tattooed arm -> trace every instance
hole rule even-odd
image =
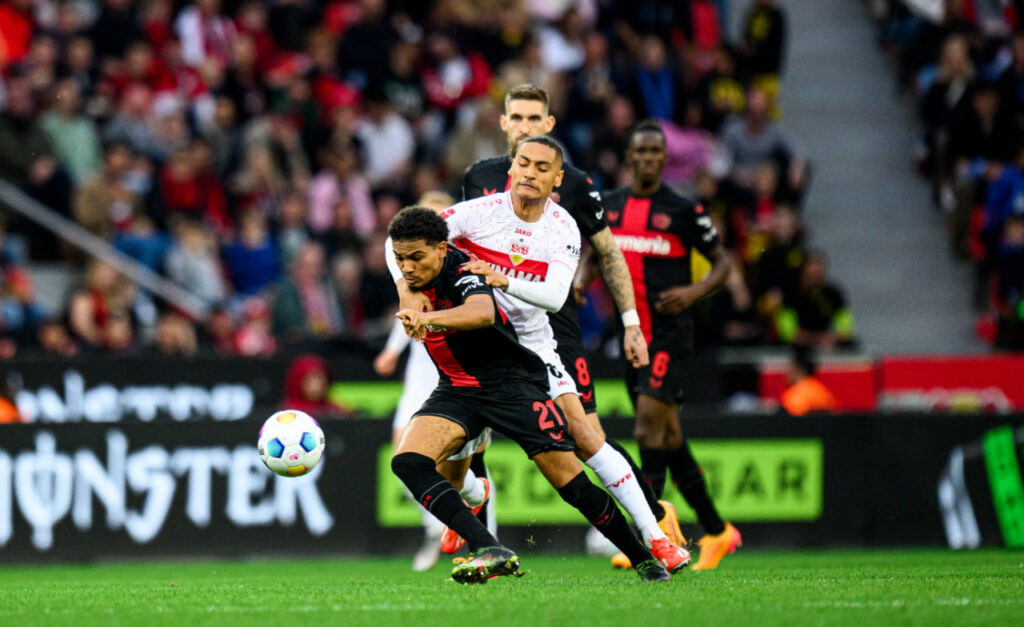
[[[589,238],[589,242],[596,256],[604,281],[612,295],[620,313],[635,311],[636,306],[632,280],[624,257],[614,240],[610,228],[606,227]],[[647,345],[639,324],[625,326],[624,341],[624,349],[626,357],[635,368],[642,368],[649,364]]]

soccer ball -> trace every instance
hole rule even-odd
[[[322,430],[316,420],[304,412],[295,410],[284,410],[271,415],[261,427],[258,437],[258,452],[261,459],[270,470],[282,476],[301,476],[313,470],[322,458],[325,446],[325,438]]]

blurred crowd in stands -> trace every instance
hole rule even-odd
[[[1024,131],[1024,2],[1017,0],[945,0],[938,2],[915,0],[869,0],[880,27],[880,39],[897,63],[899,89],[914,99],[922,133],[913,154],[920,173],[930,181],[935,205],[947,222],[952,251],[976,268],[973,301],[978,314],[978,335],[1001,349],[1024,349]]]
[[[557,123],[554,134],[603,190],[630,182],[623,158],[630,127],[643,118],[658,118],[665,129],[670,159],[665,178],[707,205],[737,263],[726,288],[699,313],[703,341],[742,344],[785,343],[830,346],[853,341],[853,324],[841,290],[828,279],[826,254],[806,247],[801,208],[811,171],[808,160],[787,129],[778,97],[788,35],[785,13],[774,0],[194,0],[13,0],[0,4],[0,177],[209,303],[211,314],[201,321],[140,289],[106,263],[88,258],[40,226],[12,212],[0,213],[0,358],[36,351],[62,355],[97,352],[266,355],[294,342],[351,338],[375,341],[387,333],[397,299],[383,259],[384,230],[395,212],[430,192],[460,199],[461,174],[472,162],[508,151],[498,121],[506,88],[528,82],[548,89]],[[1014,89],[1024,69],[1024,39],[997,46],[955,24],[956,37],[926,52],[950,58],[936,76],[963,89],[966,113],[1001,102],[1000,111],[1015,111],[1017,92],[999,82],[984,90],[968,53],[991,52]],[[58,261],[81,273],[80,283],[56,312],[38,305],[28,267]],[[932,171],[943,194],[973,172],[978,182],[992,177],[992,169],[961,168],[935,126],[930,133]],[[582,316],[590,346],[615,345],[611,300],[595,285]],[[936,125],[949,121],[951,94],[933,97]],[[1009,219],[1005,235],[987,243],[990,267],[999,266],[1000,243],[1014,235]],[[736,11],[741,31],[731,38],[723,27],[725,11]],[[1005,167],[1010,186],[1023,184],[1020,170]],[[928,54],[906,76],[919,77]]]

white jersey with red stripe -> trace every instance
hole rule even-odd
[[[534,282],[544,282],[551,268],[560,264],[574,274],[579,261],[581,240],[579,229],[569,212],[549,198],[540,219],[534,222],[523,221],[515,213],[508,191],[460,202],[441,213],[448,223],[450,242],[511,278]],[[538,353],[556,346],[546,309],[526,302],[501,290],[495,290],[495,298],[514,326],[522,345]],[[565,301],[563,293],[559,305]]]

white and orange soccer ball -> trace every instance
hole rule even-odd
[[[316,420],[306,413],[296,410],[283,410],[271,415],[261,427],[258,437],[258,452],[261,459],[270,470],[280,475],[294,477],[306,474],[313,470],[322,459],[325,446],[325,435]]]

